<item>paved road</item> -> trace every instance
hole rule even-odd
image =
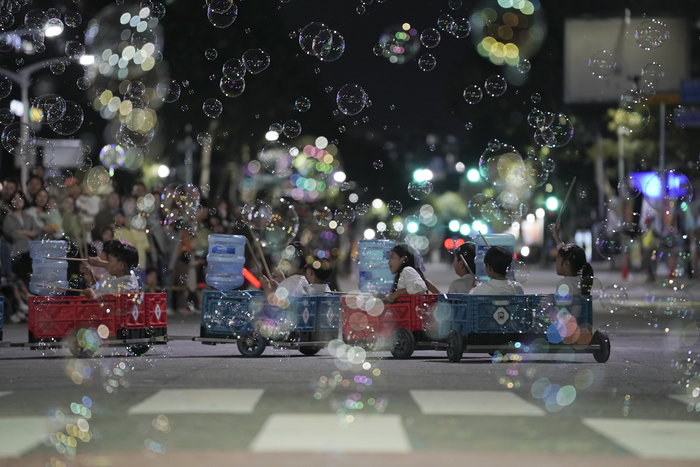
[[[361,354],[324,350],[315,357],[303,357],[298,351],[269,348],[260,359],[241,358],[235,345],[206,346],[195,342],[175,342],[155,348],[143,357],[130,357],[122,348],[104,349],[92,360],[76,360],[65,350],[0,349],[0,465],[104,466],[119,465],[282,465],[421,465],[438,462],[476,462],[482,465],[524,464],[529,465],[700,465],[700,385],[697,381],[698,329],[689,313],[694,312],[694,294],[674,291],[672,285],[646,287],[640,280],[629,281],[627,301],[612,300],[618,307],[610,313],[608,300],[597,300],[594,323],[611,334],[613,348],[609,362],[598,365],[590,354],[528,354],[493,358],[485,354],[467,354],[459,364],[449,363],[441,351],[416,352],[411,360],[395,360],[387,352]],[[198,335],[198,316],[170,318],[169,333],[184,335]],[[557,281],[546,273],[533,272],[528,282],[533,291],[546,291]],[[26,326],[6,326],[6,340],[23,341]],[[450,280],[449,273],[428,269],[440,284]],[[648,297],[664,297],[661,306]],[[684,301],[666,301],[674,297],[691,297]],[[696,284],[688,283],[683,288],[692,291]]]

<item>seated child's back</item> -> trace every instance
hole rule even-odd
[[[469,293],[475,295],[515,295],[524,294],[522,287],[518,282],[512,281],[507,278],[508,268],[511,264],[512,260],[512,256],[505,247],[495,246],[489,249],[484,257],[485,270],[490,280],[479,284]]]
[[[473,273],[475,270],[475,243],[464,243],[455,251],[453,264],[453,268],[456,274],[460,277],[452,282],[449,287],[448,293],[460,293],[465,294],[470,292],[477,284],[476,279]]]

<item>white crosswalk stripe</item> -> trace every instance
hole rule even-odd
[[[687,395],[669,395],[670,398],[676,400],[685,404],[689,409],[695,410],[700,412],[700,397],[694,397]]]
[[[477,391],[441,390],[411,390],[410,393],[423,414],[436,415],[480,415],[503,416],[546,416],[546,411],[524,400],[517,395],[511,392]]]
[[[260,389],[178,389],[176,390],[162,390],[143,401],[129,408],[128,414],[164,414],[199,413],[230,414],[241,414],[252,413],[263,394],[264,390]]]
[[[47,417],[4,417],[0,419],[0,459],[5,458],[18,458],[42,444],[42,439],[51,432],[51,423]]]
[[[682,421],[624,419],[583,418],[582,422],[588,427],[631,452],[639,457],[646,458],[675,459],[700,459],[700,422]]]
[[[0,391],[0,397],[7,396],[7,395],[12,394],[12,391]]]
[[[411,444],[403,426],[401,416],[384,414],[380,416],[355,416],[351,421],[334,414],[275,414],[269,417],[251,444],[250,449],[255,452],[307,452],[330,453],[360,452],[367,453],[406,453],[412,450]]]

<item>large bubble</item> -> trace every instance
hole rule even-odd
[[[593,75],[601,79],[608,76],[613,73],[616,67],[616,62],[612,53],[606,50],[602,50],[592,54],[588,62],[589,69]]]
[[[223,94],[227,97],[232,97],[230,98],[239,97],[245,90],[246,83],[244,78],[235,78],[223,77],[220,81],[219,86]]]
[[[505,78],[499,75],[492,75],[485,81],[484,88],[487,93],[492,97],[498,97],[502,95],[506,92],[507,88],[507,84]]]
[[[287,198],[276,198],[271,204],[267,205],[270,209],[270,215],[268,220],[265,217],[267,213],[265,205],[259,204],[258,214],[262,214],[263,218],[260,223],[265,224],[264,229],[260,229],[258,234],[261,245],[265,248],[269,247],[277,250],[287,245],[296,237],[299,227],[299,217],[293,204]],[[253,217],[253,224],[255,224],[255,213],[246,212]],[[252,221],[248,219],[249,224]]]
[[[243,54],[243,61],[248,72],[252,74],[257,74],[265,70],[269,66],[270,62],[270,58],[268,54],[261,49],[250,49]]]
[[[644,21],[638,26],[635,32],[635,38],[640,48],[647,50],[659,47],[670,37],[670,32],[666,24],[657,20],[653,19]]]
[[[463,96],[466,102],[473,105],[478,103],[482,100],[483,92],[479,86],[475,85],[467,86],[463,92]]]
[[[428,181],[418,181],[414,180],[408,183],[408,192],[411,197],[416,200],[421,200],[426,198],[433,190],[433,186],[432,182]]]
[[[651,207],[656,210],[666,213],[676,213],[684,209],[688,209],[693,198],[693,190],[692,185],[688,177],[673,170],[666,170],[657,173],[648,180],[644,189],[645,198]]]
[[[315,55],[322,61],[331,62],[336,60],[341,57],[345,49],[345,39],[339,32],[328,29],[323,29],[313,38],[312,45],[312,49]]]
[[[363,88],[355,84],[346,84],[339,89],[336,98],[336,103],[338,108],[343,114],[352,116],[358,114],[364,109],[368,102],[368,97]]]
[[[423,45],[428,48],[433,48],[437,46],[440,42],[441,36],[438,30],[434,28],[427,28],[422,32],[420,36],[420,40]]]
[[[245,205],[241,209],[241,215],[243,220],[254,232],[259,233],[265,230],[273,220],[273,211],[269,204],[262,200],[259,199]]]
[[[172,103],[178,100],[180,96],[181,92],[181,88],[178,82],[174,80],[164,80],[159,83],[156,88],[156,96],[166,103]]]
[[[231,26],[236,20],[238,12],[237,6],[233,2],[229,2],[229,8],[222,12],[223,8],[219,8],[216,10],[211,7],[208,8],[207,12],[207,16],[211,24],[216,27],[222,29]],[[223,4],[226,4],[224,0]]]
[[[318,22],[311,22],[301,29],[298,39],[300,46],[305,53],[309,55],[315,55],[314,48],[314,40],[318,34],[322,31],[327,29],[327,26],[325,24]]]
[[[29,125],[19,122],[14,122],[9,124],[4,128],[0,139],[4,148],[9,152],[15,156],[26,158],[29,153],[33,150],[36,144],[36,135],[34,131]]]
[[[286,143],[279,141],[274,141],[267,144],[261,151],[259,159],[265,169],[279,177],[288,177],[291,173],[291,168],[293,160],[290,147]]]

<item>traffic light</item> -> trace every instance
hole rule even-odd
[[[557,198],[552,196],[546,199],[546,208],[551,211],[555,211],[558,207],[559,206],[559,202]]]
[[[480,179],[480,175],[478,170],[476,169],[470,169],[467,173],[467,179],[471,182],[478,182]]]
[[[454,219],[450,221],[448,225],[449,230],[453,232],[456,232],[460,230],[461,224],[459,220]]]

